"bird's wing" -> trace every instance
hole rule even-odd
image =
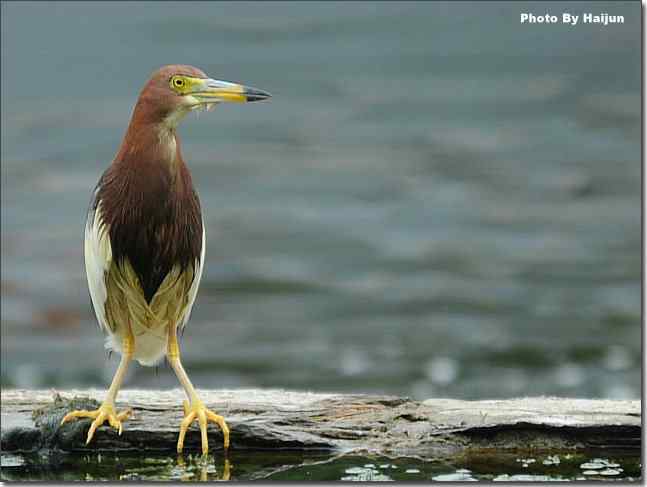
[[[114,332],[106,319],[105,308],[107,296],[106,275],[112,263],[112,250],[108,231],[102,223],[101,207],[100,203],[95,207],[94,202],[88,213],[85,231],[84,251],[86,272],[90,295],[98,322],[101,328],[108,332]]]
[[[100,201],[95,207],[94,202],[88,214],[85,231],[85,262],[88,285],[95,313],[100,327],[107,332],[114,333],[113,326],[106,316],[106,310],[108,294],[107,280],[112,264],[112,249],[108,229],[102,220]],[[184,328],[189,319],[192,308],[195,301],[203,270],[206,244],[204,222],[203,226],[200,258],[194,264],[193,280],[189,289],[185,307],[181,312],[180,329]]]
[[[189,319],[197,294],[202,275],[204,264],[206,242],[204,221],[202,219],[202,231],[201,254],[199,260],[196,261],[193,281],[189,290],[188,300],[185,312],[180,325],[180,331],[184,329]]]

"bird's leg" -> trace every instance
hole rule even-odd
[[[207,422],[211,421],[219,425],[223,433],[224,443],[225,450],[229,447],[229,429],[223,417],[206,408],[204,404],[198,396],[180,361],[180,354],[177,339],[177,328],[170,325],[167,349],[167,358],[177,377],[184,389],[189,400],[184,402],[184,418],[181,424],[177,446],[177,452],[181,453],[183,449],[185,436],[188,428],[196,418],[199,422],[201,433],[201,443],[203,456],[208,453]]]
[[[109,388],[104,401],[98,409],[93,411],[81,410],[76,410],[69,413],[62,419],[61,425],[75,418],[94,418],[87,435],[86,446],[90,442],[97,428],[107,421],[114,428],[118,431],[120,436],[122,433],[122,421],[125,421],[133,411],[129,409],[120,413],[116,413],[115,404],[116,396],[121,385],[134,351],[134,339],[128,326],[128,334],[124,339],[122,345],[122,353],[120,363]]]

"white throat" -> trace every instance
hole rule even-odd
[[[175,131],[174,127],[172,128],[165,124],[163,124],[158,132],[159,142],[161,150],[165,152],[167,156],[167,160],[173,165],[175,164],[177,157],[177,143],[176,138]]]

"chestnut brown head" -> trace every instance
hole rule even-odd
[[[193,110],[212,108],[216,104],[223,102],[231,102],[242,103],[268,99],[271,95],[267,92],[235,83],[211,79],[200,69],[186,65],[167,65],[155,71],[140,93],[135,112],[140,112],[147,122],[156,123],[162,123],[174,128],[186,114]]]

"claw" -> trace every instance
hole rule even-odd
[[[92,439],[97,428],[107,421],[108,421],[109,425],[118,431],[120,436],[122,433],[122,421],[124,421],[131,415],[132,411],[129,409],[116,415],[113,405],[104,403],[97,410],[91,411],[83,410],[73,411],[65,415],[61,422],[61,425],[75,418],[94,418],[94,420],[91,424],[87,434],[86,445],[88,445]]]
[[[223,433],[224,445],[223,444],[225,451],[229,446],[229,430],[228,426],[225,421],[224,417],[216,414],[209,410],[206,410],[207,418],[213,422],[219,425]]]
[[[117,419],[121,421],[125,421],[126,420],[131,416],[133,411],[131,410],[133,409],[129,408],[128,409],[122,412],[117,414]]]
[[[198,416],[199,424],[201,432],[201,442],[202,452],[205,456],[208,452],[208,447],[207,424],[207,418],[205,412],[206,408],[198,410]]]
[[[92,412],[85,410],[77,410],[69,413],[64,416],[60,424],[61,426],[66,422],[70,421],[72,419],[80,417],[94,417],[93,412]]]
[[[208,453],[208,444],[207,425],[209,420],[219,425],[223,433],[225,450],[229,447],[229,429],[223,417],[216,414],[205,407],[201,402],[197,402],[191,406],[186,400],[183,405],[185,416],[180,426],[180,429],[177,446],[177,452],[181,453],[183,449],[185,436],[189,426],[197,418],[199,423],[201,434],[201,442],[202,454],[205,455]]]
[[[188,428],[195,418],[196,414],[195,412],[190,412],[183,420],[180,427],[180,431],[177,446],[177,452],[180,453],[182,452],[183,448],[184,439]]]

